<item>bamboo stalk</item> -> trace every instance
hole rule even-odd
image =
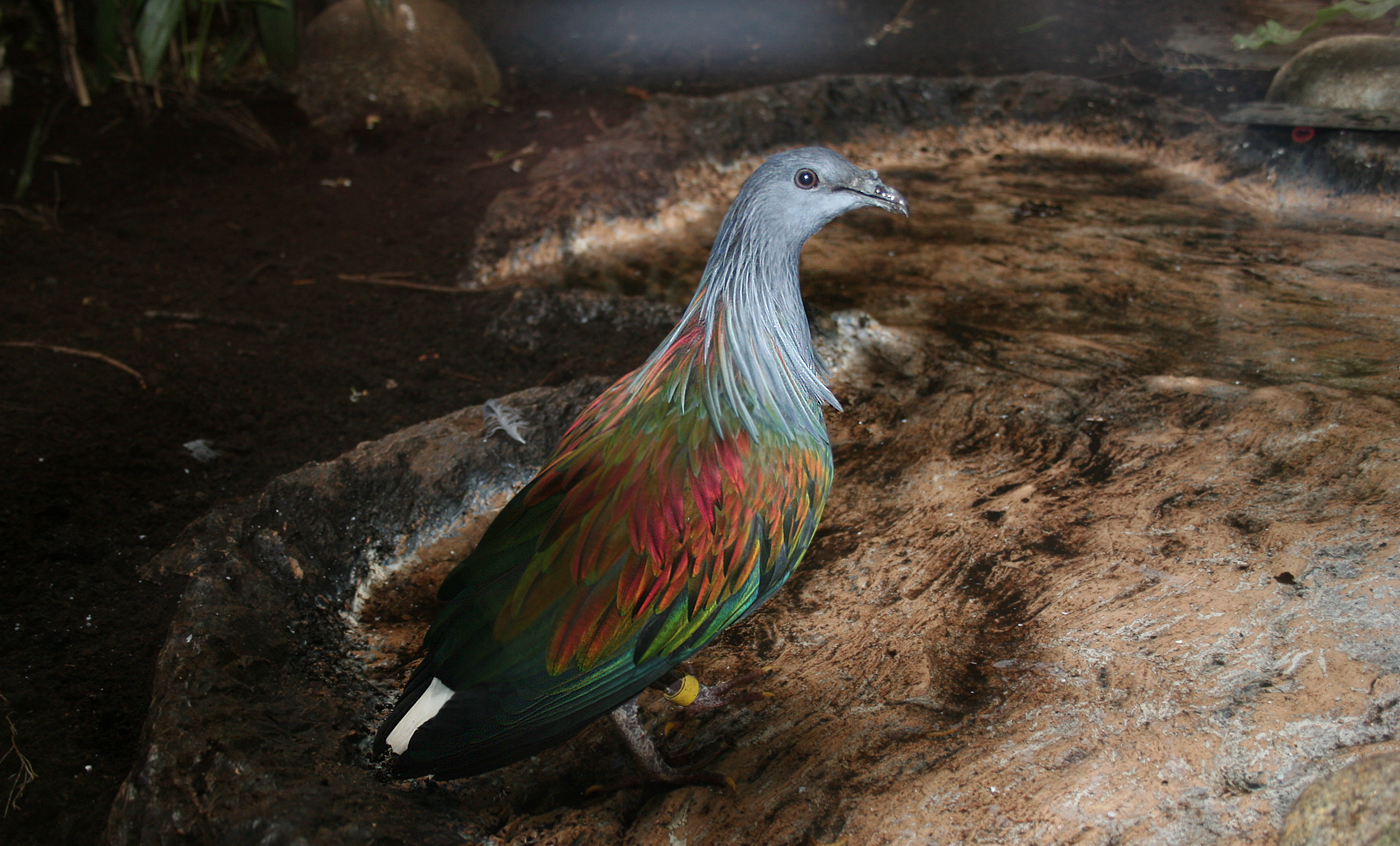
[[[59,32],[60,48],[67,66],[70,79],[70,85],[81,106],[86,107],[91,105],[91,100],[80,61],[76,50],[75,27],[72,15],[72,9],[65,4],[64,0],[53,0],[54,11]]]
[[[150,106],[145,89],[145,83],[131,30],[129,18],[124,14],[119,17],[121,39],[124,47],[131,75],[129,80],[123,79],[123,83],[138,106],[143,118],[150,116]],[[156,108],[160,108],[159,97],[159,92],[155,91]]]

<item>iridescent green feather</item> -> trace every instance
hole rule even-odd
[[[750,178],[724,219],[700,286],[679,325],[643,366],[605,391],[566,433],[550,462],[505,508],[441,588],[445,609],[426,637],[427,655],[376,737],[376,748],[394,747],[396,774],[459,777],[496,768],[555,744],[633,696],[761,604],[792,575],[813,538],[831,484],[832,463],[820,406],[836,405],[810,341],[797,280],[797,257],[805,240],[838,214],[866,204],[908,213],[903,197],[829,150],[814,148],[774,156]]]

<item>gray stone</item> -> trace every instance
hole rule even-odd
[[[530,186],[500,192],[476,232],[468,262],[459,275],[460,284],[470,288],[525,284],[587,285],[676,296],[649,278],[633,289],[624,283],[637,276],[631,245],[645,241],[651,268],[657,269],[654,242],[668,236],[697,241],[711,236],[728,197],[704,197],[714,208],[714,218],[680,232],[694,217],[661,221],[657,218],[686,180],[685,168],[705,161],[732,162],[742,155],[812,144],[834,145],[872,132],[929,129],[942,126],[1075,124],[1085,130],[1118,135],[1125,145],[1173,136],[1208,117],[1141,92],[1071,77],[1037,73],[991,79],[932,79],[898,76],[829,76],[735,92],[710,98],[656,96],[638,119],[615,128],[587,147],[553,151],[529,173]],[[699,274],[694,261],[677,261],[650,275],[672,279]]]
[[[1367,758],[1311,785],[1301,794],[1286,819],[1280,839],[1280,846],[1400,846],[1400,753],[1388,753]]]
[[[361,124],[369,117],[429,120],[458,117],[487,104],[500,90],[500,74],[488,50],[466,22],[442,0],[391,0],[382,8],[372,0],[339,0],[316,17],[306,28],[298,68],[291,85],[314,124],[333,130]]]
[[[491,511],[536,471],[566,426],[607,382],[585,379],[560,388],[527,390],[500,400],[528,420],[532,436],[525,446],[498,435],[485,439],[481,408],[470,408],[360,446],[334,461],[313,464],[273,481],[258,497],[212,513],[189,528],[175,546],[153,562],[150,575],[190,577],[158,663],[150,713],[143,735],[143,759],[117,793],[106,832],[109,844],[347,844],[396,842],[460,844],[433,791],[407,790],[378,781],[368,758],[368,731],[396,682],[366,667],[362,654],[369,647],[352,622],[360,615],[431,615],[430,609],[365,607],[360,592],[367,583],[390,578],[398,555],[416,556]]]
[[[1266,100],[1303,106],[1386,111],[1400,111],[1400,39],[1374,35],[1347,35],[1319,41],[1298,53],[1280,68],[1267,92]]]

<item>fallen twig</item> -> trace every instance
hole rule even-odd
[[[912,28],[912,22],[907,16],[915,0],[905,0],[904,4],[892,19],[887,23],[875,34],[865,39],[866,46],[874,47],[885,37]]]
[[[491,167],[512,162],[522,157],[536,153],[538,150],[538,143],[533,141],[514,153],[501,156],[484,162],[480,162],[470,165],[465,168],[467,172]]]
[[[101,361],[117,368],[129,374],[135,378],[143,390],[147,390],[147,385],[142,375],[135,369],[117,360],[98,352],[36,342],[14,341],[0,342],[0,346],[41,349],[53,352],[91,358]]]
[[[28,222],[36,224],[46,230],[58,228],[56,209],[45,206],[38,205],[32,210],[19,205],[11,204],[0,204],[0,210],[12,212]]]
[[[10,811],[18,808],[18,801],[28,784],[36,780],[37,776],[29,759],[19,749],[17,743],[17,730],[11,715],[7,713],[5,718],[10,730],[10,745],[0,756],[0,764],[5,763],[13,753],[18,763],[18,769],[12,779],[4,805],[3,816],[7,818]],[[2,695],[0,701],[5,701]]]
[[[165,320],[183,323],[201,323],[240,328],[254,328],[264,331],[279,331],[286,328],[286,324],[281,322],[271,322],[248,319],[230,318],[207,315],[197,312],[179,312],[160,310],[146,310],[143,315],[146,319],[157,320]]]
[[[412,275],[408,273],[391,271],[371,274],[337,274],[337,278],[343,281],[399,287],[448,293],[461,293],[463,289],[451,286],[434,285],[409,281],[404,278]]]

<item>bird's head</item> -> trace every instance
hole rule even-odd
[[[908,216],[908,202],[899,192],[885,184],[874,170],[861,170],[835,151],[819,147],[808,147],[776,154],[763,163],[744,185],[737,206],[747,199],[746,216],[763,219],[765,225],[783,230],[786,235],[804,241],[835,217],[860,207],[872,206]]]

